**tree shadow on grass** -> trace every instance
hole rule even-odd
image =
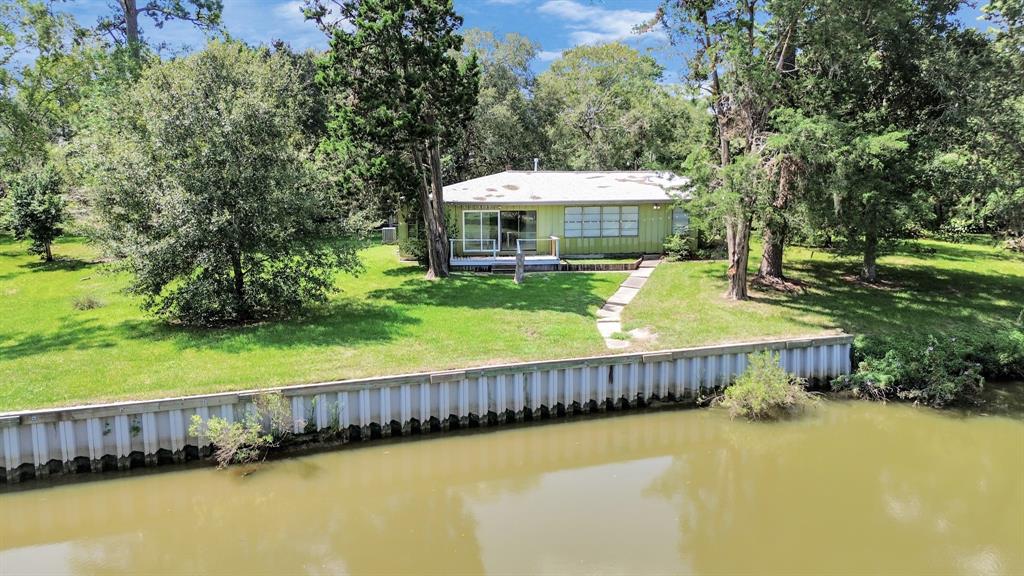
[[[72,271],[78,271],[98,264],[91,261],[68,257],[56,257],[53,261],[48,262],[44,260],[32,261],[21,264],[20,267],[35,272]]]
[[[73,317],[64,318],[56,330],[41,333],[25,331],[5,334],[0,342],[0,358],[9,360],[36,355],[102,348],[113,348],[125,339],[125,333],[141,327],[145,322],[125,322],[114,327],[100,324],[93,318],[82,319]]]
[[[166,333],[174,338],[175,345],[181,348],[210,348],[232,353],[250,352],[261,349],[282,349],[296,347],[328,347],[341,345],[355,347],[398,339],[406,333],[409,326],[421,322],[398,307],[353,299],[346,299],[326,304],[309,311],[300,318],[266,322],[247,326],[239,326],[211,329],[202,329],[166,326]]]
[[[805,283],[808,289],[802,294],[773,293],[755,296],[753,300],[769,306],[780,306],[800,313],[819,315],[832,319],[836,327],[851,333],[894,336],[902,334],[951,333],[962,331],[985,331],[1008,328],[1024,307],[1024,279],[1013,275],[962,270],[940,269],[926,265],[881,266],[878,275],[890,284],[883,286],[866,285],[855,280],[856,266],[841,260],[799,261],[789,265],[789,271]]]
[[[397,287],[370,291],[368,297],[375,300],[384,300],[406,305],[482,309],[496,309],[530,311],[549,311],[589,316],[593,307],[604,305],[604,299],[594,293],[595,278],[592,274],[560,273],[527,275],[524,284],[516,284],[511,276],[476,275],[460,272],[443,281],[429,281],[419,278],[411,278]]]
[[[133,346],[135,342],[151,342],[169,341],[178,349],[214,349],[230,353],[297,347],[357,346],[399,338],[408,326],[419,321],[396,307],[358,301],[350,299],[332,303],[311,311],[301,318],[273,321],[249,325],[218,328],[198,328],[169,325],[156,318],[148,317],[114,323],[103,323],[95,318],[64,317],[56,329],[45,332],[23,331],[4,335],[0,342],[0,358],[7,360],[79,350],[112,349],[122,346]]]

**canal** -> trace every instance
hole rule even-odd
[[[19,574],[566,574],[858,574],[1024,574],[1024,424],[1021,385],[1001,390],[989,414],[933,410],[904,405],[832,401],[800,419],[775,425],[732,421],[720,410],[671,411],[574,421],[423,440],[386,443],[272,462],[253,469],[195,469],[0,493],[0,574]]]

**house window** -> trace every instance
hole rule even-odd
[[[601,207],[583,207],[583,220],[582,233],[583,237],[600,237],[602,229]]]
[[[637,206],[596,206],[592,207],[566,207],[564,214],[564,237],[605,237],[638,236],[639,222],[639,210]]]
[[[498,249],[499,229],[499,211],[467,210],[463,212],[463,231],[462,252],[490,252]]]
[[[602,222],[601,235],[607,237],[612,237],[619,236],[620,220],[620,208],[617,206],[602,207]]]
[[[620,235],[625,237],[634,236],[638,236],[639,224],[639,210],[637,206],[624,206],[621,210],[621,218]]]
[[[582,237],[582,207],[566,207],[564,217],[564,233],[565,237]]]
[[[681,208],[673,208],[672,215],[672,233],[675,235],[684,235],[688,233],[689,229],[689,218],[687,213]]]

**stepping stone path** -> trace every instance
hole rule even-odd
[[[631,343],[627,340],[622,340],[610,337],[614,334],[622,332],[621,315],[622,310],[633,300],[647,281],[661,260],[644,260],[638,269],[632,272],[616,291],[597,312],[597,328],[609,349],[619,349],[628,348]]]

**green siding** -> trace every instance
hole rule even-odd
[[[662,204],[656,211],[653,204],[633,204],[639,206],[639,235],[634,237],[564,238],[564,205],[448,205],[446,217],[451,218],[462,237],[462,212],[466,210],[532,210],[537,212],[537,235],[539,239],[555,236],[560,237],[560,251],[563,256],[573,256],[597,254],[611,255],[620,254],[662,253],[664,238],[671,233],[671,224],[672,204]]]

